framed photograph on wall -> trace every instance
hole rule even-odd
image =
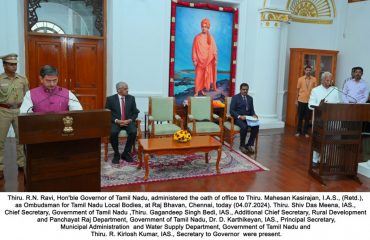
[[[238,30],[238,8],[222,7],[216,5],[201,3],[195,3],[172,0],[171,23],[170,65],[169,84],[169,96],[175,96],[177,105],[181,105],[187,100],[188,96],[210,96],[217,102],[224,102],[225,97],[234,95],[234,91],[236,68],[237,36]]]

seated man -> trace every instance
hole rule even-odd
[[[230,105],[230,113],[235,120],[235,124],[237,124],[240,128],[240,151],[246,154],[248,153],[255,153],[253,148],[254,144],[259,128],[259,126],[251,126],[251,133],[247,144],[245,144],[246,137],[247,135],[248,125],[246,120],[246,116],[252,116],[257,119],[259,118],[255,113],[253,103],[253,98],[248,95],[249,85],[246,83],[242,83],[240,86],[240,93],[233,96]]]
[[[337,90],[332,85],[332,74],[329,72],[324,72],[321,76],[321,85],[318,86],[312,89],[311,94],[309,100],[309,105],[308,105],[310,109],[313,109],[313,106],[319,106],[321,101],[324,99],[325,102],[330,103],[339,103],[340,101],[339,95]],[[314,151],[313,154],[313,159],[312,159],[314,168],[315,167],[317,167],[320,159],[320,156],[318,152]]]
[[[128,162],[132,162],[133,160],[130,154],[132,148],[136,139],[137,131],[135,124],[135,121],[138,116],[139,111],[136,107],[135,97],[128,94],[128,87],[127,83],[123,82],[118,82],[116,85],[117,94],[107,97],[106,104],[105,108],[110,110],[112,117],[111,119],[112,127],[110,139],[111,144],[114,151],[114,157],[111,163],[118,164],[120,159],[121,158]],[[120,130],[126,130],[128,136],[126,144],[123,152],[121,156],[120,156],[118,148],[118,138]]]
[[[37,112],[57,112],[77,110],[82,110],[82,106],[76,96],[70,91],[68,89],[57,86],[59,73],[55,67],[48,65],[46,65],[41,68],[39,78],[42,85],[38,87],[26,92],[23,102],[20,109],[20,113]]]

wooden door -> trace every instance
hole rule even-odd
[[[104,67],[104,39],[83,38],[60,36],[29,35],[28,40],[28,53],[27,57],[28,67],[27,65],[30,84],[30,89],[39,86],[39,71],[42,66],[47,64],[55,66],[59,72],[59,78],[58,85],[66,88],[72,91],[80,101],[84,110],[98,109],[103,107],[103,102],[105,88]]]
[[[304,72],[303,66],[304,64],[304,56],[302,52],[297,50],[297,51],[291,49],[290,60],[289,80],[288,85],[287,102],[286,125],[293,127],[296,127],[297,119],[297,107],[296,103],[297,95],[297,82],[299,77],[303,76]]]
[[[66,63],[66,38],[61,36],[51,36],[33,35],[28,36],[28,46],[27,63],[26,67],[27,69],[30,86],[31,89],[40,86],[39,76],[39,72],[42,66],[47,65],[53,65],[58,69],[59,73],[59,80],[58,85],[67,88],[67,73],[68,71]]]
[[[69,38],[68,41],[68,48],[67,52],[68,60],[68,71],[69,69],[67,80],[69,89],[77,96],[85,110],[95,109],[103,107],[103,84],[104,80],[103,65],[104,65],[103,58],[103,40],[99,39]]]

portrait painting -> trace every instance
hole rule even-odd
[[[225,97],[234,95],[231,90],[235,76],[235,67],[233,68],[235,53],[233,55],[236,46],[234,38],[235,27],[235,9],[230,7],[229,11],[214,5],[194,3],[194,4],[175,2],[173,8],[173,18],[171,18],[176,20],[171,24],[171,42],[172,46],[171,51],[170,80],[170,96],[175,96],[177,105],[182,104],[187,100],[188,96],[211,96],[215,101],[224,102]]]

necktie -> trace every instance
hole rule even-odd
[[[245,96],[243,96],[243,101],[244,101],[246,105],[246,109],[248,112],[248,104],[247,97]]]
[[[121,97],[121,104],[122,102],[121,107],[121,120],[125,120],[125,101],[124,97]]]

